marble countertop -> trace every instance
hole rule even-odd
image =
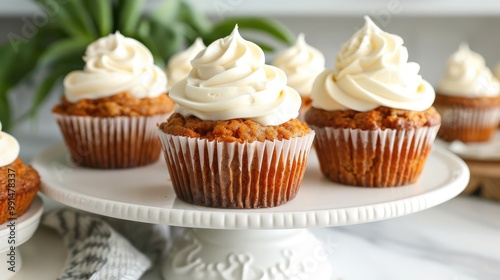
[[[329,228],[310,229],[326,246],[334,273],[333,280],[380,279],[396,279],[461,280],[476,279],[487,280],[500,279],[500,203],[473,197],[459,196],[446,203],[424,211],[399,218],[359,225]],[[65,254],[63,245],[56,233],[41,227],[32,239],[21,247],[25,267],[33,267],[22,272],[14,279],[35,279],[40,269],[52,273],[53,279],[64,264]],[[53,137],[38,139],[30,137],[21,137],[20,142],[23,147],[22,158],[28,160],[40,151],[54,143]],[[49,248],[54,253],[50,265],[40,261],[39,252]],[[157,267],[141,278],[147,280],[162,279]],[[59,206],[49,198],[44,198],[47,208]]]

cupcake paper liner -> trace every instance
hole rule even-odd
[[[333,182],[349,185],[369,187],[392,187],[415,183],[421,173],[433,142],[439,129],[439,125],[407,130],[386,129],[370,130],[335,128],[310,126],[316,131],[316,138],[314,142],[322,173]]]
[[[9,210],[9,202],[8,196],[4,199],[0,200],[0,224],[7,222],[11,218],[16,218],[20,216],[26,212],[37,194],[38,187],[32,189],[27,192],[21,193],[16,193],[13,203],[15,209],[14,211],[14,215],[12,216]]]
[[[202,206],[222,208],[261,208],[278,206],[294,198],[298,192],[305,170],[308,156],[315,134],[312,132],[302,137],[298,137],[287,140],[281,140],[246,143],[229,143],[167,134],[159,129],[159,136],[174,189],[178,198],[188,203]]]
[[[111,117],[107,118],[83,116],[70,116],[54,114],[70,153],[72,161],[78,165],[88,167],[107,169],[118,168],[128,168],[146,165],[155,162],[159,157],[161,151],[161,147],[156,132],[158,123],[164,121],[168,118],[169,114],[165,114],[152,116],[130,117]]]
[[[438,137],[446,141],[450,141],[459,140],[463,142],[482,142],[487,141],[490,139],[497,128],[500,120],[500,109],[495,107],[487,108],[469,108],[457,107],[435,106],[442,116],[442,123],[440,131],[438,133]]]

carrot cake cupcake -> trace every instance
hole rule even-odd
[[[26,165],[18,158],[20,150],[19,144],[15,138],[8,134],[2,131],[2,126],[0,122],[0,225],[10,219],[19,217],[26,212],[35,197],[40,186],[40,178],[36,170],[30,166]]]
[[[302,103],[299,115],[299,119],[303,122],[305,112],[311,107],[311,100],[310,96],[312,87],[314,80],[325,68],[325,57],[319,50],[309,45],[305,41],[304,34],[299,34],[295,45],[280,52],[272,64],[283,70],[287,76],[287,85],[298,91],[301,96]]]
[[[176,113],[159,127],[159,133],[172,183],[178,198],[189,203],[203,206],[225,208],[257,208],[278,206],[296,197],[305,170],[307,158],[314,135],[313,131],[296,119],[301,102],[300,95],[293,89],[287,86],[286,74],[277,67],[266,65],[263,51],[254,43],[244,40],[236,27],[228,37],[215,41],[197,55],[192,62],[193,68],[188,77],[175,85],[170,92],[170,96],[177,103]]]
[[[481,55],[470,50],[466,44],[462,44],[457,52],[450,57],[447,64],[445,75],[438,85],[436,100],[434,105],[443,117],[443,124],[437,136],[446,141],[451,141],[458,140],[464,142],[484,142],[490,139],[497,128],[500,118],[500,83],[493,75],[491,71],[486,65],[484,60]]]
[[[166,95],[167,79],[163,70],[154,64],[151,52],[141,43],[131,38],[126,38],[118,32],[101,38],[88,46],[84,59],[86,63],[84,70],[69,72],[64,81],[64,96],[61,103],[54,107],[53,112],[61,130],[73,161],[82,166],[98,168],[125,168],[145,165],[154,162],[159,158],[161,147],[156,135],[157,124],[167,119],[173,110],[174,104]]]
[[[348,185],[370,187],[390,187],[416,183],[424,166],[441,121],[440,116],[432,106],[435,96],[433,87],[419,75],[419,65],[413,62],[408,62],[408,53],[401,37],[383,31],[373,23],[370,18],[365,17],[365,25],[349,40],[342,47],[336,58],[336,66],[334,70],[326,70],[315,80],[312,91],[312,108],[306,113],[306,121],[316,132],[316,138],[314,142],[322,173],[332,181]]]

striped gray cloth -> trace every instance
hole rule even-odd
[[[107,218],[71,209],[58,209],[43,215],[42,224],[54,229],[61,234],[69,252],[65,265],[64,270],[57,279],[62,280],[82,280],[86,279],[99,280],[138,279],[156,262],[160,260],[168,245],[169,235],[169,230],[167,226],[141,223]]]

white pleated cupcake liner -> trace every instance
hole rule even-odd
[[[127,168],[146,165],[154,162],[158,159],[161,152],[161,146],[158,140],[156,131],[158,124],[166,120],[170,114],[164,114],[151,116],[129,117],[110,117],[70,116],[58,114],[54,114],[70,153],[72,161],[77,164],[82,166],[107,169],[118,168]]]
[[[465,142],[487,141],[491,138],[500,121],[500,108],[495,107],[487,108],[470,108],[447,106],[436,106],[442,117],[442,122],[441,129],[438,134],[439,137],[447,141],[459,140]]]
[[[367,130],[311,126],[317,133],[314,143],[322,172],[326,177],[335,182],[348,185],[370,187],[392,187],[415,183],[421,173],[439,128],[440,125],[406,130],[387,129]]]
[[[246,143],[230,143],[171,135],[159,130],[159,136],[170,175],[176,193],[179,199],[192,204],[210,207],[225,208],[261,208],[278,206],[294,198],[298,191],[306,166],[308,156],[315,134],[311,132],[303,137],[298,137],[287,140],[281,140]]]

